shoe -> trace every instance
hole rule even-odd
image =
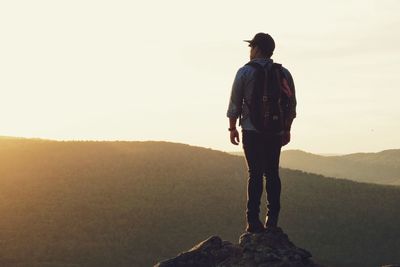
[[[277,225],[278,221],[278,217],[277,215],[275,216],[269,215],[268,217],[268,214],[266,218],[265,227],[266,229],[270,228],[274,228],[278,227]]]
[[[246,232],[253,233],[259,233],[264,231],[265,229],[261,221],[259,220],[255,220],[257,221],[249,222],[247,223]]]

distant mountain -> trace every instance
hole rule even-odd
[[[0,136],[0,140],[5,140],[10,139],[17,140],[28,139],[26,138],[20,137],[8,136]]]
[[[375,153],[359,153],[337,156],[323,156],[309,153],[299,150],[291,150],[283,151],[281,157],[281,166],[287,168],[301,170],[306,172],[310,172],[327,176],[341,178],[346,178],[361,182],[365,182],[381,184],[396,185],[400,185],[400,149],[393,149]]]
[[[324,154],[324,155],[308,153],[301,150],[282,150],[280,162],[281,167],[313,173],[336,178],[350,179],[358,182],[362,182],[391,185],[400,185],[400,149],[393,149],[375,153],[357,153],[345,155],[334,155]],[[231,152],[230,154],[238,156],[244,156],[243,152]]]
[[[151,266],[162,260],[173,257],[209,236],[217,235],[232,242],[236,242],[245,228],[245,210],[247,173],[245,159],[218,151],[181,144],[162,142],[104,142],[96,141],[64,142],[24,139],[1,139],[0,147],[0,266],[14,267],[19,266],[83,266],[87,267],[124,266]],[[390,263],[400,262],[400,214],[397,209],[400,202],[400,187],[377,185],[330,178],[298,171],[282,169],[282,196],[280,226],[295,244],[311,252],[315,261],[326,266],[345,267],[352,266],[375,267]],[[265,202],[261,216],[265,217]]]
[[[232,152],[228,152],[229,154],[237,156],[244,156],[244,152],[234,151]]]

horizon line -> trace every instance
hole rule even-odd
[[[195,147],[199,147],[229,153],[229,154],[236,153],[243,153],[243,149],[239,150],[224,150],[201,146],[177,141],[155,140],[135,140],[113,139],[60,139],[37,137],[11,136],[7,135],[0,135],[0,139],[20,139],[49,141],[60,142],[162,142],[180,144],[187,145]],[[330,156],[342,156],[354,154],[365,153],[378,153],[390,150],[400,150],[400,148],[390,148],[382,150],[376,151],[360,151],[348,153],[324,152],[320,153],[316,152],[311,152],[304,149],[296,148],[291,149],[282,149],[282,151],[300,151],[316,155],[325,156],[329,157]]]

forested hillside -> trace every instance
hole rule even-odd
[[[149,266],[163,259],[171,257],[214,234],[236,243],[245,228],[245,208],[247,173],[244,158],[205,148],[165,142],[61,142],[40,140],[0,138],[0,266]],[[400,200],[400,189],[396,187],[359,183],[283,169],[281,173],[282,179],[282,208],[280,224],[296,244],[309,250],[316,261],[329,266],[378,266],[387,263],[400,262],[400,228],[400,215],[398,211]]]

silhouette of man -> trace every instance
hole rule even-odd
[[[295,89],[293,79],[290,73],[287,69],[282,67],[283,76],[282,79],[282,91],[285,91],[289,95],[288,110],[284,123],[283,130],[274,134],[267,134],[259,132],[251,121],[249,104],[251,101],[252,92],[255,85],[254,76],[256,69],[250,65],[246,64],[238,70],[233,83],[227,114],[229,121],[230,140],[232,144],[238,145],[240,141],[239,135],[236,125],[237,120],[239,117],[239,124],[242,128],[243,147],[248,169],[249,175],[247,187],[247,204],[246,217],[247,223],[246,232],[260,232],[270,227],[277,227],[280,208],[281,181],[279,175],[279,162],[281,147],[289,143],[291,137],[290,133],[292,121],[296,116],[296,106]],[[272,57],[275,47],[275,43],[273,39],[269,34],[263,33],[257,33],[252,40],[245,40],[250,45],[250,61],[258,64],[267,69],[270,69],[273,63]],[[266,180],[267,204],[268,209],[264,229],[264,224],[259,220],[260,205],[260,201],[263,190],[263,178],[265,174]]]

